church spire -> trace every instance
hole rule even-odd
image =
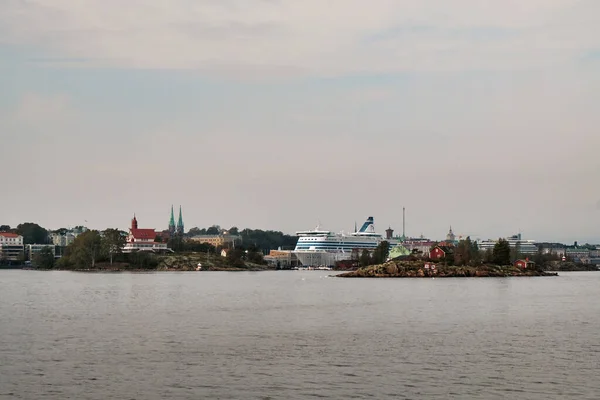
[[[178,234],[183,235],[184,231],[184,226],[182,216],[182,209],[180,205],[179,213],[179,217],[176,230]]]
[[[175,234],[176,229],[174,215],[174,210],[172,205],[171,210],[171,212],[169,225],[168,229],[170,234],[172,235]]]

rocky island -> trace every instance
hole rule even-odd
[[[438,263],[415,260],[393,260],[382,264],[369,266],[352,271],[336,275],[336,277],[350,278],[424,278],[431,277],[442,278],[465,277],[501,277],[524,276],[528,277],[537,276],[557,276],[558,274],[554,272],[548,272],[534,268],[521,268],[510,265],[503,266],[488,264],[484,264],[476,266],[452,266],[442,262]]]

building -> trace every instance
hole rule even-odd
[[[535,240],[526,240],[522,239],[520,232],[519,234],[511,236],[505,239],[509,244],[510,248],[513,249],[519,248],[519,253],[525,255],[532,255],[538,253],[538,248],[535,244]],[[488,240],[477,241],[478,247],[481,251],[492,250],[499,240]]]
[[[68,232],[64,234],[58,233],[50,233],[49,237],[51,241],[54,246],[65,247],[69,246],[72,242],[73,243],[77,235],[74,234],[74,233]]]
[[[156,237],[157,235],[154,229],[142,229],[138,228],[138,222],[134,214],[134,217],[131,222],[131,226],[126,241],[126,243],[123,249],[123,253],[128,253],[140,251],[157,252],[162,252],[173,251],[168,248],[166,243],[156,242]]]
[[[430,252],[429,257],[432,259],[437,259],[435,260],[443,259],[450,255],[452,255],[454,250],[452,247],[448,246],[435,246]]]
[[[24,253],[23,236],[13,233],[5,232],[0,232],[0,260],[13,261],[21,261],[24,257]]]
[[[529,268],[530,269],[531,269],[535,267],[535,263],[526,259],[520,259],[516,261],[515,260],[514,266],[518,268],[525,269]]]
[[[300,266],[301,264],[298,259],[296,255],[290,250],[283,250],[280,249],[276,250],[271,250],[269,255],[265,256],[264,260],[270,265],[280,269],[286,269]]]
[[[450,226],[448,234],[446,236],[446,241],[449,242],[455,242],[456,238],[456,236],[453,232],[452,227]]]
[[[561,257],[565,256],[566,252],[566,247],[564,246],[552,244],[548,245],[547,243],[546,245],[542,245],[539,247],[542,254],[546,255],[550,254],[556,256]]]
[[[176,226],[176,223],[175,225],[174,210],[172,205],[170,219],[168,229],[169,234],[169,238],[173,237],[176,235],[183,235],[184,233],[184,225],[182,217],[182,209],[180,205],[179,214],[179,218]]]
[[[419,254],[428,255],[432,246],[436,245],[437,243],[431,240],[426,238],[422,236],[418,238],[406,238],[400,243],[412,253],[417,253]]]
[[[209,244],[215,247],[232,247],[236,241],[241,237],[237,235],[223,234],[217,235],[200,235],[189,238],[192,241]]]
[[[575,247],[577,248],[567,248],[565,252],[565,256],[569,259],[574,261],[575,262],[584,262],[584,260],[586,260],[590,259],[590,255],[591,251],[589,249],[583,248],[579,248]]]
[[[403,256],[407,256],[411,254],[411,251],[401,244],[398,244],[390,249],[388,256],[388,259],[394,259]]]
[[[31,244],[27,245],[27,250],[28,260],[33,261],[36,254],[38,253],[45,248],[49,248],[52,252],[52,253],[56,259],[57,258],[56,251],[56,247],[55,245],[43,244]]]

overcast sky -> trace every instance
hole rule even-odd
[[[4,0],[0,2],[0,155],[2,170],[0,225],[32,221],[50,229],[79,225],[126,228],[135,211],[141,227],[167,229],[171,204],[183,206],[186,227],[218,225],[281,230],[288,233],[316,227],[348,231],[372,214],[379,232],[390,226],[401,232],[403,206],[407,207],[407,234],[442,238],[451,224],[456,233],[479,238],[496,238],[522,231],[525,238],[600,243],[600,0],[232,0]]]

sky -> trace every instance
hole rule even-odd
[[[81,225],[96,229],[126,228],[135,212],[140,226],[166,230],[171,206],[182,207],[186,228],[213,226],[280,230],[287,233],[316,227],[347,232],[373,215],[377,231],[402,229],[402,207],[406,207],[406,235],[443,238],[451,224],[456,234],[482,239],[504,237],[521,231],[524,237],[544,241],[600,243],[600,23],[599,0],[302,0],[4,0],[0,2],[0,158],[3,167],[0,224],[37,223],[49,229]]]

